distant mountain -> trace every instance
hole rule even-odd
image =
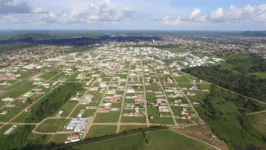
[[[8,39],[10,40],[14,40],[29,39],[40,40],[44,40],[53,39],[57,37],[55,36],[50,34],[38,33],[28,33],[24,34],[19,34],[14,36]]]
[[[244,31],[246,32],[242,32],[241,35],[244,36],[264,36],[262,37],[266,36],[266,31]]]

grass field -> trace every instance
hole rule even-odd
[[[176,81],[179,83],[191,83],[189,79],[185,76],[179,76],[181,77],[176,77]]]
[[[253,126],[260,132],[264,134],[266,137],[266,111],[265,113],[255,114],[248,116],[250,121],[251,121]]]
[[[0,95],[0,99],[5,97],[9,97],[16,98],[29,91],[35,87],[37,87],[31,83],[33,82],[28,82],[24,84],[25,85],[19,86],[17,87],[19,88],[13,89],[9,92],[1,96]]]
[[[209,150],[214,149],[202,143],[176,133],[167,129],[163,129],[165,130],[152,131],[145,134],[146,138],[144,137],[143,133],[139,133],[128,135],[125,137],[120,137],[106,140],[83,144],[74,146],[74,148],[83,150],[88,149],[88,147],[92,149],[103,150],[109,149],[120,150],[160,150],[164,149],[171,150],[196,150],[194,149],[201,150]]]
[[[146,123],[146,117],[145,116],[143,117],[122,117],[121,123],[122,122],[135,122],[142,123]]]
[[[184,52],[186,50],[184,48],[180,46],[181,47],[168,48],[165,49],[169,51],[171,52],[174,53]]]
[[[87,110],[86,107],[86,105],[80,105],[77,107],[76,108],[72,114],[71,113],[71,117],[77,117],[77,116],[81,110],[84,110],[84,112],[82,116],[82,117],[87,118],[85,117],[93,116],[93,115],[96,111],[96,109],[91,109]]]
[[[114,134],[116,132],[117,126],[109,125],[111,126],[107,126],[103,125],[105,126],[99,125],[100,126],[96,125],[93,125],[90,129],[88,135],[87,133],[87,138],[98,137],[106,135]]]
[[[210,138],[213,133],[209,127],[207,126],[209,125],[195,125],[197,126],[192,126],[184,128],[178,128],[172,129],[180,133],[193,137],[197,139],[199,139],[215,146],[223,150],[227,150],[228,149],[227,145],[223,142],[221,142],[217,137],[217,141],[214,141]]]
[[[27,120],[30,116],[29,113],[23,112],[22,114],[15,118],[12,122],[27,122]]]
[[[101,122],[99,123],[106,122],[117,122],[119,118],[120,112],[111,112],[107,113],[97,113],[97,115],[95,119],[94,118],[94,122]]]
[[[126,125],[121,125],[120,128],[120,132],[134,130],[132,129],[146,128],[148,127],[146,126],[140,126]]]
[[[0,136],[3,136],[1,135],[6,136],[4,135],[3,135],[5,131],[6,131],[11,127],[13,126],[11,125],[7,125],[3,126],[0,130]]]
[[[26,107],[28,105],[22,104],[24,105],[19,105],[14,108],[6,108],[6,107],[0,110],[3,111],[7,111],[9,112],[5,115],[2,115],[0,118],[0,122],[8,121],[9,120],[14,117]]]
[[[204,90],[209,90],[211,86],[210,84],[198,84],[197,87],[198,85],[199,89]]]
[[[78,102],[73,101],[69,101],[65,103],[59,110],[59,111],[56,112],[55,115],[58,114],[58,113],[61,109],[63,112],[61,116],[62,117],[67,117],[72,110],[75,106],[77,103]]]
[[[148,115],[151,115],[155,118],[151,120],[150,119],[150,123],[154,123],[165,124],[173,124],[173,120],[172,117],[168,118],[162,118],[161,119],[160,114],[157,107],[148,107]]]
[[[51,142],[58,143],[56,144],[61,144],[65,142],[67,138],[68,134],[57,134],[59,135],[54,135],[50,141]]]
[[[252,73],[249,75],[254,75],[258,77],[258,78],[265,79],[266,79],[266,72],[254,72],[256,73]]]
[[[64,124],[66,120],[64,119],[50,119],[45,121],[41,124],[40,124],[36,130],[36,131],[41,132],[55,132]]]
[[[27,140],[31,141],[35,141],[33,142],[38,141],[40,142],[38,143],[47,144],[49,140],[52,136],[53,135],[44,135],[36,134],[30,133],[32,134],[28,135]]]
[[[39,77],[46,79],[47,80],[55,76],[60,73],[60,71],[56,69],[55,69],[51,71],[46,73]]]

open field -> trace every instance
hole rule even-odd
[[[88,134],[87,133],[87,138],[90,138],[103,136],[113,134],[117,131],[116,130],[117,126],[113,126],[109,125],[110,126],[105,125],[107,126],[103,125],[97,126],[98,125],[93,125],[90,130]]]
[[[145,116],[143,117],[122,117],[121,123],[122,122],[133,122],[146,123],[146,117]]]
[[[223,150],[227,150],[228,148],[226,144],[217,138],[216,139],[212,138],[213,133],[209,127],[207,126],[209,125],[199,125],[195,126],[192,126],[184,128],[173,128],[172,130],[176,131],[183,134],[190,136],[195,138],[206,142],[219,148]]]
[[[111,112],[107,113],[97,113],[96,117],[94,121],[95,122],[117,122],[119,118],[120,112]]]
[[[57,134],[59,135],[55,135],[51,138],[50,142],[53,142],[59,144],[63,144],[66,140],[68,135],[66,134]]]
[[[122,125],[120,128],[120,132],[134,130],[132,129],[146,128],[148,127],[146,126],[142,126],[128,125]]]
[[[125,137],[120,137],[101,141],[81,144],[79,145],[75,145],[74,148],[81,149],[87,149],[88,147],[99,150],[114,149],[122,149],[137,150],[135,149],[144,150],[152,150],[156,149],[160,150],[161,149],[174,150],[178,149],[187,150],[195,150],[193,149],[202,150],[210,150],[214,149],[210,147],[209,146],[202,143],[181,135],[169,130],[161,130],[157,131],[152,131],[144,134],[142,133],[130,134]]]
[[[64,124],[66,120],[64,119],[50,119],[45,121],[36,128],[36,131],[41,132],[55,132]]]
[[[259,131],[265,135],[266,135],[266,112],[264,113],[262,113],[250,115],[248,117],[254,127]]]
[[[152,123],[165,124],[173,124],[173,120],[172,117],[168,118],[161,118],[159,115],[159,113],[158,108],[154,107],[148,107],[148,114],[153,116],[155,118],[149,121]]]

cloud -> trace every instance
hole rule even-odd
[[[0,0],[0,13],[8,13],[6,14],[11,13],[29,13],[31,12],[31,8],[25,1],[19,0]]]
[[[202,13],[200,9],[196,8],[186,16],[184,17],[177,16],[175,17],[171,17],[167,16],[163,17],[155,17],[154,16],[153,21],[159,21],[159,20],[164,22],[164,24],[173,25],[185,25],[197,23],[198,24],[207,22],[212,23],[244,23],[249,22],[266,23],[266,4],[263,4],[258,6],[246,5],[245,7],[239,8],[233,5],[232,5],[227,9],[221,8],[221,7],[214,10],[208,14],[204,15],[202,15]]]
[[[237,6],[231,5],[228,10],[223,10],[223,8],[219,8],[216,10],[215,10],[209,15],[208,20],[212,22],[250,22],[254,22],[254,21],[262,23],[266,23],[266,21],[264,18],[264,17],[266,14],[266,4],[262,4],[264,5],[256,6],[248,5],[244,7],[240,8],[236,7]]]
[[[196,8],[186,16],[184,17],[178,17],[180,16],[174,17],[167,16],[163,17],[155,17],[154,16],[153,21],[157,21],[160,20],[164,22],[164,24],[173,25],[188,25],[193,24],[197,23],[195,24],[201,23],[206,21],[207,17],[207,15],[202,15],[201,10],[197,8]]]
[[[80,24],[99,23],[103,23],[118,22],[132,18],[135,13],[135,10],[127,7],[117,7],[108,0],[99,0],[94,3],[90,3],[86,8],[79,10],[81,9],[73,9],[67,12],[63,11],[55,12],[49,12],[48,10],[39,8],[33,9],[31,9],[32,14],[31,15],[31,19],[33,22],[42,23],[55,23],[76,24]],[[20,19],[26,15],[21,14],[18,18],[18,15],[17,15],[12,14],[7,17],[4,17],[8,20],[12,22],[19,23],[19,19],[23,23],[24,23],[24,19]],[[17,19],[13,18],[17,17]]]

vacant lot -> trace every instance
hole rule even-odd
[[[41,132],[55,132],[64,124],[66,120],[64,119],[51,119],[44,121],[36,130],[36,131]]]
[[[101,125],[97,126],[99,125],[93,125],[90,129],[88,134],[87,137],[87,138],[98,137],[106,135],[114,134],[116,132],[117,126],[112,126],[114,125],[108,126],[104,126],[106,125],[100,126]]]

